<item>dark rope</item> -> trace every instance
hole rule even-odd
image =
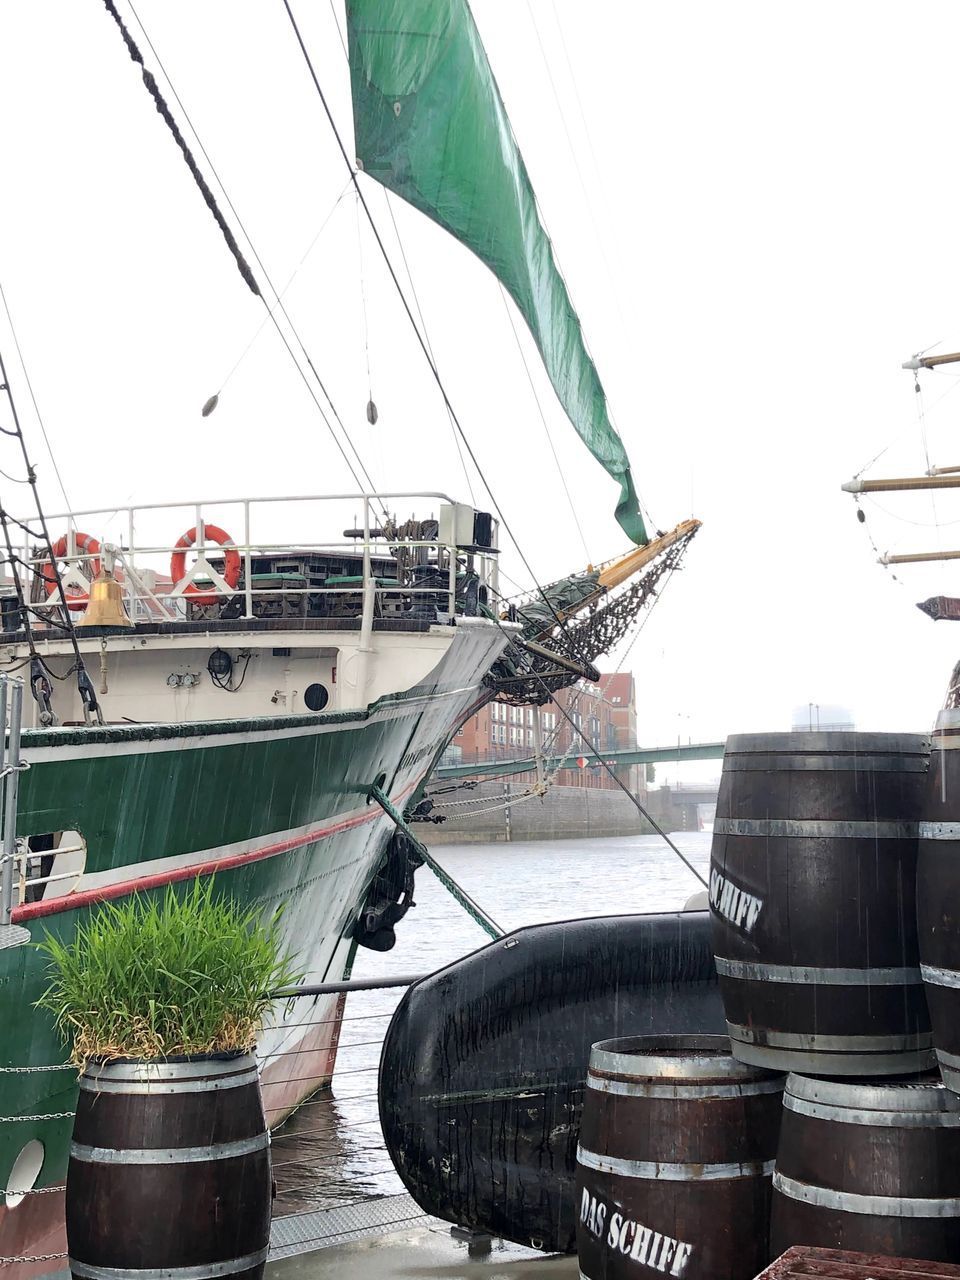
[[[129,33],[112,0],[103,0],[106,8],[118,26],[132,60],[140,66],[143,82],[153,100],[157,110],[163,119],[177,144],[203,198],[219,227],[226,243],[234,257],[241,275],[253,294],[260,297],[262,292],[230,228],[217,205],[216,199],[203,176],[163,97],[152,73],[145,67],[142,54]]]

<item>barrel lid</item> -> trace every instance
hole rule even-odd
[[[938,1073],[930,1072],[895,1079],[815,1078],[792,1073],[787,1078],[784,1094],[798,1099],[861,1111],[960,1112],[960,1097],[946,1088]]]
[[[774,1078],[781,1074],[742,1063],[733,1057],[729,1037],[717,1035],[676,1035],[639,1036],[611,1039],[595,1043],[591,1050],[589,1070],[596,1073],[621,1075],[633,1080],[639,1079],[688,1081],[720,1078],[733,1081],[743,1081]]]
[[[929,736],[920,734],[884,733],[847,731],[799,731],[787,733],[738,734],[728,737],[725,746],[725,754],[831,754],[835,753],[852,754],[926,755],[930,748]]]

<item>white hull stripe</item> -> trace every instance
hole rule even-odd
[[[192,1266],[152,1268],[136,1268],[130,1267],[118,1268],[98,1266],[81,1262],[71,1256],[68,1260],[70,1272],[87,1280],[214,1280],[218,1277],[240,1274],[257,1266],[266,1260],[269,1250],[265,1248],[255,1253],[221,1262],[203,1264]]]
[[[717,971],[720,976],[746,980],[808,985],[863,986],[891,986],[914,985],[922,982],[920,967],[896,968],[874,968],[866,969],[771,965],[729,959],[717,956],[715,960]]]
[[[659,1083],[640,1081],[624,1081],[588,1074],[587,1087],[597,1092],[623,1096],[675,1100],[736,1098],[761,1094],[781,1093],[785,1084],[782,1078],[731,1084]]]
[[[774,837],[811,838],[907,839],[917,837],[919,824],[912,821],[849,821],[782,819],[747,819],[717,818],[714,823],[714,834]]]
[[[901,1196],[885,1196],[854,1193],[819,1187],[793,1179],[776,1170],[773,1175],[773,1188],[789,1198],[809,1205],[835,1211],[890,1217],[923,1218],[952,1218],[960,1215],[960,1198],[916,1198]]]
[[[787,1093],[784,1098],[784,1107],[798,1114],[827,1121],[868,1126],[900,1128],[919,1128],[960,1127],[960,1112],[935,1110],[923,1111],[906,1111],[862,1110],[799,1099]]]
[[[71,1158],[85,1163],[138,1165],[171,1165],[187,1163],[202,1163],[234,1158],[266,1150],[270,1144],[270,1134],[265,1132],[249,1138],[208,1146],[169,1148],[131,1148],[121,1149],[97,1147],[71,1141],[70,1152]]]
[[[23,754],[28,763],[62,762],[66,760],[139,755],[216,748],[315,736],[361,729],[380,722],[419,714],[425,706],[433,708],[440,699],[460,699],[475,693],[475,686],[466,686],[426,696],[412,698],[372,709],[369,713],[359,710],[348,719],[319,721],[308,715],[303,716],[304,725],[232,731],[226,726],[222,732],[209,732],[209,721],[200,732],[165,736],[152,740],[130,736],[107,742],[85,742],[46,746],[24,745]],[[44,731],[30,731],[38,734]]]
[[[595,1153],[578,1146],[577,1161],[584,1168],[628,1178],[669,1181],[721,1180],[748,1177],[766,1176],[773,1171],[775,1161],[763,1162],[704,1164],[700,1163],[678,1163],[630,1160]]]

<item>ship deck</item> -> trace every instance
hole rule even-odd
[[[487,1237],[472,1242],[452,1236],[449,1224],[434,1222],[271,1261],[265,1270],[268,1280],[366,1280],[499,1280],[573,1280],[579,1275],[576,1256],[547,1256],[521,1246]]]

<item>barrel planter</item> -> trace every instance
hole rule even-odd
[[[66,1185],[66,1222],[71,1275],[85,1280],[116,1280],[116,1276],[194,1280],[217,1276],[259,1280],[263,1273],[269,1242],[272,1188],[269,1137],[265,1124],[256,1059],[247,1053],[158,1061],[121,1060],[89,1065],[82,1075]]]
[[[675,1035],[636,1037],[598,1042],[591,1051],[577,1157],[578,1247],[580,1274],[588,1280],[615,1280],[644,1274],[682,1277],[686,1280],[749,1280],[766,1264],[771,1174],[776,1150],[784,1077],[734,1060],[727,1037]]]
[[[785,1090],[783,1119],[775,1172],[770,1246],[775,1255],[794,1245],[810,1245],[945,1262],[960,1262],[960,1100],[934,1074],[901,1080],[817,1079],[790,1074]]]
[[[924,1070],[934,1063],[931,1032],[921,978],[916,919],[917,835],[927,787],[929,740],[918,735],[825,732],[734,736],[727,741],[714,830],[709,888],[717,969],[733,1051],[743,1061],[779,1069],[829,1075],[893,1075]]]
[[[946,709],[939,714],[932,744],[931,765],[919,842],[917,904],[920,960],[937,1056],[945,1085],[960,1093],[960,752],[960,709]]]

